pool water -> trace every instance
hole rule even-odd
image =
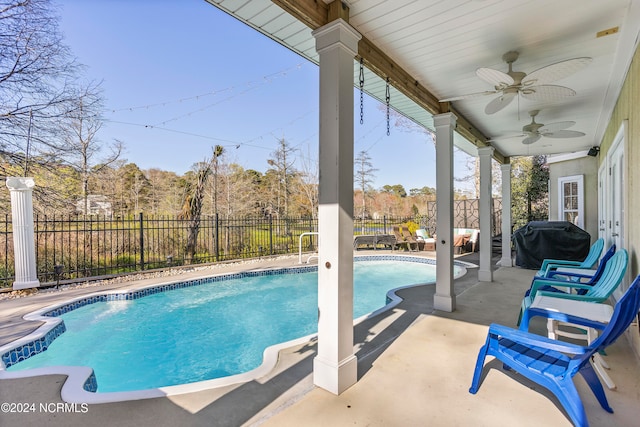
[[[265,348],[317,332],[317,272],[277,274],[219,281],[160,293],[129,301],[99,302],[81,307],[61,315],[67,329],[46,350],[8,368],[14,371],[55,365],[88,366],[93,368],[98,382],[98,392],[141,390],[219,378],[249,371],[261,365]],[[435,281],[435,265],[415,262],[381,261],[354,262],[354,317],[357,318],[384,307],[388,290],[404,286]]]

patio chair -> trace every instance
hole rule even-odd
[[[574,323],[601,329],[602,333],[595,341],[585,346],[554,340],[527,332],[528,321],[532,315],[563,317],[563,314],[544,311],[527,313],[520,330],[496,324],[490,325],[485,345],[480,349],[475,367],[470,393],[476,394],[479,389],[486,356],[493,356],[502,362],[506,370],[512,369],[534,382],[546,388],[556,396],[575,426],[588,426],[588,421],[583,404],[573,381],[575,374],[580,373],[596,397],[602,408],[613,414],[613,409],[609,406],[603,387],[590,363],[592,356],[612,344],[628,327],[640,310],[640,276],[638,276],[616,305],[610,321],[606,326],[586,319],[564,315],[564,319]]]
[[[592,286],[600,279],[607,263],[615,253],[617,245],[613,244],[601,259],[596,270],[582,269],[560,268],[557,270],[551,270],[545,278],[555,280],[568,280]],[[557,292],[558,290],[552,286],[546,285],[538,290]],[[584,295],[587,291],[587,289],[578,289],[577,294]],[[534,281],[539,278],[535,277],[532,281],[532,286]],[[529,290],[528,292],[524,295],[529,295]],[[580,272],[584,270],[584,274]]]
[[[416,238],[411,232],[408,228],[403,226],[401,229],[402,235],[407,243],[408,243],[410,251],[413,246],[413,250],[418,250],[419,244],[418,240]]]
[[[583,283],[564,280],[543,279],[539,278],[534,280],[530,289],[523,299],[522,302],[517,324],[519,325],[523,314],[530,305],[537,294],[584,301],[595,302],[602,302],[606,301],[622,281],[628,265],[628,253],[624,248],[615,253],[605,265],[601,276],[595,283],[591,285]],[[583,294],[574,294],[557,289],[561,287],[570,289],[568,291],[583,289],[587,291]],[[549,287],[556,288],[550,292]]]
[[[543,262],[541,267],[536,274],[536,277],[546,277],[549,272],[560,267],[569,267],[585,269],[591,269],[597,263],[604,248],[604,239],[599,237],[591,246],[587,255],[583,261],[562,260],[552,259],[545,259]]]
[[[409,242],[406,241],[400,230],[400,226],[393,226],[392,228],[392,232],[395,238],[395,243],[393,247],[395,249],[403,246],[407,248],[407,250],[410,250],[410,247]]]

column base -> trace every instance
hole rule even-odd
[[[451,296],[445,295],[440,295],[436,294],[434,297],[434,309],[441,311],[450,312],[455,311],[456,306],[456,302],[455,295]]]
[[[38,279],[34,281],[22,282],[13,282],[12,286],[14,290],[18,290],[31,288],[35,288],[40,287],[40,283]]]
[[[482,270],[478,272],[478,280],[481,282],[493,282],[493,273],[491,270],[487,271],[486,270]]]
[[[505,267],[511,267],[513,266],[513,262],[512,258],[502,258],[499,263],[500,263],[500,266]]]
[[[357,358],[354,354],[342,361],[337,366],[329,362],[318,357],[314,357],[314,384],[319,387],[324,389],[334,394],[338,395],[350,387],[357,382]]]

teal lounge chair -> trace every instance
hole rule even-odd
[[[622,281],[628,265],[628,254],[625,249],[621,249],[614,254],[606,264],[598,281],[592,285],[583,283],[564,280],[543,279],[543,278],[534,279],[530,291],[522,300],[521,308],[517,323],[519,325],[523,313],[531,304],[538,293],[541,295],[572,299],[593,302],[601,302],[606,301]],[[566,293],[557,288],[568,288],[569,291],[583,289],[587,291],[583,294]],[[553,287],[556,291],[550,291],[547,287]]]
[[[599,238],[591,245],[589,252],[583,261],[560,260],[550,259],[545,259],[542,264],[540,270],[536,273],[536,277],[547,277],[550,271],[552,271],[560,267],[568,267],[586,269],[591,269],[597,263],[604,248],[604,238]]]
[[[590,270],[582,269],[586,272],[584,273],[560,271],[563,269],[551,270],[545,278],[553,280],[561,280],[578,282],[586,285],[593,286],[599,280],[603,273],[607,263],[615,253],[617,245],[613,244],[601,259],[596,270]],[[559,292],[561,291],[552,286],[547,285],[537,289],[544,291]],[[588,289],[578,289],[577,294],[584,295]],[[530,288],[525,295],[529,295],[531,291]],[[540,278],[535,277],[532,281],[532,285],[535,280]],[[580,269],[576,269],[576,271],[583,271]]]
[[[587,280],[593,283],[598,280],[602,273],[606,264],[616,251],[616,245],[614,243],[602,257],[599,262],[596,270],[586,269],[558,267],[558,269],[549,271],[549,272],[545,278],[554,279],[560,279],[578,281],[583,281]]]
[[[502,362],[505,369],[512,369],[534,382],[546,388],[556,396],[574,425],[588,427],[588,421],[583,404],[573,381],[575,374],[580,373],[594,394],[603,409],[612,414],[613,410],[609,405],[603,388],[589,360],[598,352],[602,351],[616,340],[629,326],[640,310],[640,276],[638,276],[627,291],[616,304],[610,321],[607,325],[589,320],[547,311],[533,309],[526,311],[521,330],[491,323],[484,346],[480,349],[475,367],[470,393],[476,394],[480,388],[485,357],[493,356]],[[589,345],[583,346],[551,339],[527,332],[529,318],[536,315],[553,318],[602,330],[601,335]]]

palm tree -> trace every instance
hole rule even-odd
[[[218,211],[217,206],[217,198],[218,194],[217,190],[218,178],[218,169],[219,165],[218,163],[218,159],[224,152],[224,147],[220,146],[221,145],[216,145],[213,150],[213,156],[214,178],[214,212],[217,216]]]

